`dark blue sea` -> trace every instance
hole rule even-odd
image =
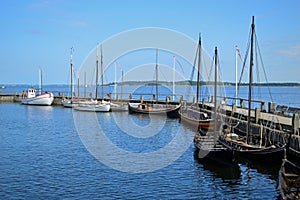
[[[164,117],[152,117],[141,115],[133,115],[126,112],[93,113],[85,112],[78,112],[58,106],[43,107],[35,106],[26,106],[15,103],[1,103],[0,109],[0,199],[276,199],[280,196],[276,183],[279,166],[242,161],[232,167],[227,167],[214,164],[202,163],[194,159],[193,132],[188,128],[179,123],[178,119],[168,119]],[[279,87],[271,89],[276,93],[273,97],[279,103],[299,107],[299,88],[293,87],[283,88]],[[20,92],[24,89],[17,86],[14,88],[5,88]],[[226,90],[232,93],[233,87]],[[58,90],[62,90],[61,86],[56,86]],[[55,89],[49,86],[48,90]]]

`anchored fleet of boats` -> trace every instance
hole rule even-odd
[[[196,97],[193,104],[188,106],[182,101],[176,104],[168,102],[162,103],[158,102],[158,49],[156,49],[156,63],[155,67],[156,81],[156,88],[155,99],[148,101],[143,101],[135,103],[131,102],[127,103],[112,103],[109,98],[104,98],[102,47],[101,48],[101,61],[102,95],[100,101],[98,97],[98,50],[96,56],[96,82],[95,95],[94,99],[84,99],[73,97],[73,80],[72,48],[70,58],[71,82],[71,97],[62,99],[62,105],[80,111],[108,112],[111,111],[129,111],[129,113],[143,114],[166,115],[171,118],[179,118],[180,122],[191,127],[195,133],[194,142],[196,157],[200,160],[230,165],[236,162],[240,158],[249,159],[255,162],[263,162],[282,163],[279,173],[278,185],[283,199],[300,199],[300,167],[295,163],[287,159],[286,152],[286,148],[290,145],[280,144],[267,139],[270,134],[269,129],[261,128],[259,133],[253,131],[253,118],[251,114],[252,95],[254,52],[256,41],[254,18],[253,16],[251,25],[250,52],[249,80],[248,105],[248,116],[243,119],[235,119],[241,121],[245,124],[244,131],[236,128],[240,123],[233,124],[229,119],[221,120],[222,104],[217,95],[218,75],[218,55],[216,47],[214,57],[215,65],[214,70],[215,74],[214,85],[213,106],[211,111],[204,110],[199,102],[200,86],[200,78],[201,40],[199,36],[198,50],[198,66],[197,89]],[[39,94],[33,87],[23,92],[20,98],[22,104],[31,105],[51,105],[55,96],[50,92],[42,92],[42,80]],[[261,127],[265,126],[261,121]]]

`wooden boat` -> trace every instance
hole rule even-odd
[[[38,94],[35,88],[30,88],[25,91],[23,91],[20,99],[21,103],[27,105],[35,105],[48,106],[52,105],[52,104],[54,100],[54,94],[51,92],[43,92],[42,85],[42,73],[41,69],[39,69],[40,75],[40,91]]]
[[[178,113],[178,114],[180,118],[180,122],[181,122],[189,126],[194,130],[196,131],[201,129],[204,130],[212,130],[214,126],[214,119],[210,118],[207,113],[203,112],[202,113],[199,109],[186,107],[181,107],[181,108]]]
[[[178,105],[161,104],[157,104],[139,103],[128,103],[128,107],[129,113],[149,114],[153,114],[166,115],[171,118],[175,118],[178,117],[178,110],[179,110],[181,106],[180,104]]]
[[[290,148],[292,132],[291,132],[289,136],[288,142],[286,146],[284,157],[281,167],[279,171],[278,180],[278,187],[280,191],[282,199],[292,199],[292,200],[296,199],[300,199],[300,166],[287,159],[287,154]]]
[[[279,172],[278,181],[279,181],[278,186],[279,187],[282,198],[283,199],[300,199],[300,167],[295,164],[292,162],[286,159],[284,159]]]
[[[155,69],[156,73],[156,96],[155,94],[156,100],[152,103],[151,104],[142,102],[140,103],[128,103],[128,107],[129,113],[149,114],[161,114],[159,115],[166,114],[168,117],[173,118],[177,118],[178,116],[178,112],[181,106],[181,104],[176,105],[166,104],[159,104],[157,103],[158,97],[158,62],[157,64],[158,58],[158,49],[156,49],[156,65]]]
[[[245,158],[268,162],[278,163],[283,158],[284,146],[274,145],[265,146],[253,145],[248,144],[245,140],[240,138],[238,134],[232,133],[227,133],[229,134],[219,136],[219,140],[218,141],[225,147],[230,150],[234,152],[236,156],[239,156]]]
[[[253,137],[251,126],[251,118],[252,88],[253,77],[252,79],[253,62],[254,40],[255,32],[254,17],[252,18],[251,33],[251,39],[250,46],[251,44],[250,59],[249,87],[248,100],[248,111],[247,122],[246,137],[244,138],[240,137],[239,135],[235,133],[226,125],[224,125],[223,130],[223,134],[219,136],[219,141],[226,147],[231,150],[235,152],[237,156],[245,157],[245,158],[258,160],[268,162],[266,161],[279,162],[283,159],[284,149],[284,145],[281,146],[277,144],[273,144],[265,142],[259,144],[251,142]],[[262,142],[262,137],[263,133],[261,133],[260,139]]]
[[[224,146],[218,141],[218,137],[220,134],[220,127],[216,125],[218,123],[214,123],[212,127],[213,127],[213,131],[204,131],[203,129],[199,129],[195,135],[194,140],[194,146],[197,148],[198,152],[198,159],[205,160],[215,161],[216,162],[227,165],[231,165],[234,161],[235,160],[234,155],[234,151],[231,149]],[[215,50],[215,76],[214,93],[214,97],[218,96],[217,95],[217,73],[218,69],[217,64],[217,47]],[[214,116],[213,120],[217,122],[217,101],[215,97],[214,99]]]
[[[197,150],[197,154],[196,155],[198,159],[205,161],[215,162],[224,165],[230,165],[234,163],[235,159],[235,155],[233,151],[232,150],[225,147],[218,141],[218,137],[216,136],[211,132],[208,132],[204,135],[200,135],[202,134],[197,133],[194,138],[194,145]]]
[[[200,75],[201,51],[202,48],[201,43],[201,38],[199,35],[198,50],[198,65],[197,82],[196,101],[195,105],[189,106],[191,107],[184,106],[183,105],[179,111],[179,113],[180,121],[191,127],[194,130],[202,129],[207,130],[209,129],[212,130],[214,125],[214,120],[205,112],[201,111],[201,110],[198,104],[199,100],[200,86]]]

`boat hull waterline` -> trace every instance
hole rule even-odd
[[[128,109],[130,113],[145,114],[165,115],[166,115],[171,118],[177,118],[178,116],[178,112],[181,106],[180,104],[175,106],[171,105],[164,105],[156,104],[150,105],[150,104],[132,103],[128,103]]]
[[[27,98],[25,97],[26,98],[21,98],[21,103],[25,105],[43,105],[48,106],[52,105],[54,98],[54,94],[52,93],[43,93],[45,94],[38,95],[34,97]]]

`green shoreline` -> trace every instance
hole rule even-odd
[[[253,86],[261,86],[265,87],[270,86],[270,87],[274,86],[279,87],[300,87],[300,83],[294,82],[274,82],[270,83],[253,83]],[[122,83],[118,82],[117,83],[118,86],[122,85],[126,86],[145,85],[150,85],[148,86],[156,85],[156,81],[126,81]],[[179,85],[183,86],[187,85],[187,86],[191,85],[194,86],[198,85],[196,81],[179,81],[174,83],[176,84],[174,85]],[[158,85],[163,85],[172,86],[174,82],[164,81],[158,81]],[[11,83],[7,84],[0,84],[0,86],[4,86],[5,87],[9,85],[15,86],[19,85],[30,86],[34,86],[31,84],[16,84]],[[235,86],[235,83],[231,82],[219,82],[218,85],[224,84],[222,85],[226,86]],[[214,85],[214,82],[200,82],[201,87],[202,86],[207,85]],[[52,86],[59,85],[70,85],[68,84],[44,84],[44,86],[49,86],[54,85]],[[115,82],[110,82],[112,83],[105,84],[105,86],[114,86]],[[241,83],[240,86],[247,86],[250,84],[246,83]]]
[[[273,87],[271,86],[294,87],[300,87],[300,83],[292,82],[288,82],[284,83],[280,82],[274,82],[272,83],[253,83],[253,86],[268,86]],[[117,83],[117,85],[124,85],[128,86],[133,85],[154,85],[156,84],[155,81],[128,81],[121,83]],[[176,82],[175,85],[191,85],[196,86],[198,82],[194,81],[178,81],[180,82]],[[219,85],[222,84],[225,86],[235,86],[235,83],[231,82],[221,82],[217,84]],[[161,81],[160,82],[159,80],[158,85],[173,85],[173,82]],[[214,82],[200,82],[200,85],[214,85]],[[250,84],[246,83],[241,83],[240,86],[247,86]],[[113,83],[108,83],[110,84],[106,84],[106,86],[111,86],[115,84]]]

